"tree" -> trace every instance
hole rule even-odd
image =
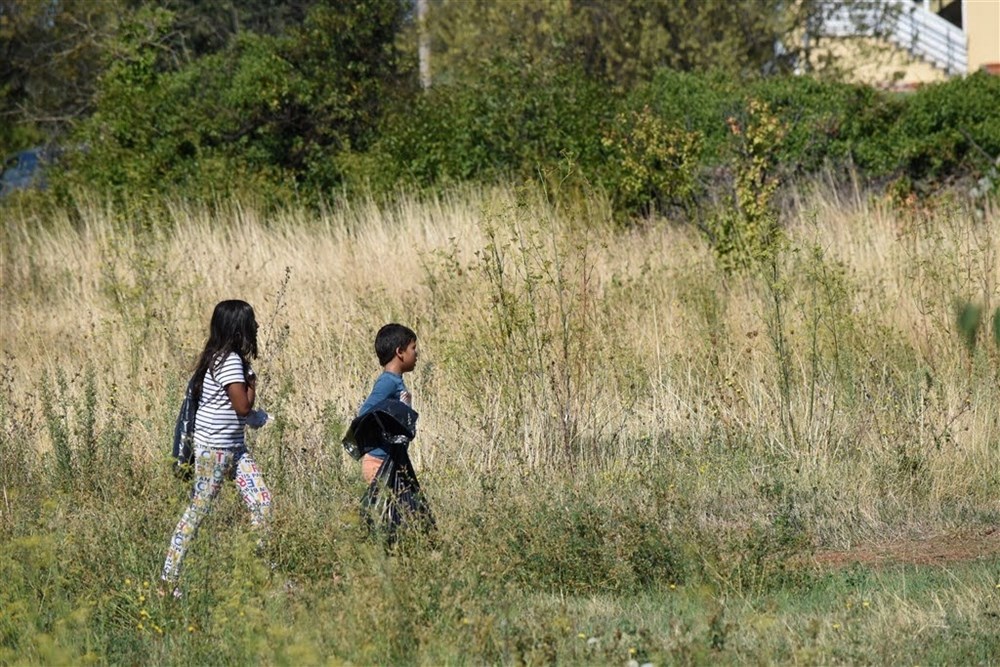
[[[168,10],[174,16],[171,46],[185,61],[224,50],[239,34],[247,32],[265,36],[281,36],[302,25],[312,7],[333,4],[332,0],[158,0],[153,6]],[[151,5],[150,0],[130,0],[134,11],[145,5]]]
[[[824,18],[834,4],[840,9],[864,5],[863,0],[845,0],[839,3],[810,0],[507,0],[435,0],[430,12],[436,62],[446,77],[459,78],[481,61],[512,54],[533,61],[554,61],[582,66],[589,76],[625,90],[664,67],[685,71],[720,70],[746,77],[788,72],[807,62],[814,36],[822,27]]]
[[[0,154],[28,143],[45,142],[64,133],[72,124],[92,111],[92,97],[101,67],[103,50],[117,28],[118,18],[123,9],[119,0],[89,0],[85,2],[31,2],[23,0],[0,0]]]
[[[337,154],[367,145],[378,122],[384,100],[397,77],[398,54],[394,43],[406,9],[401,0],[358,0],[314,3],[301,24],[276,37],[241,31],[223,50],[180,63],[173,52],[175,15],[161,8],[142,7],[120,28],[112,59],[99,82],[95,114],[80,126],[79,140],[92,148],[76,158],[71,178],[91,186],[126,193],[183,188],[188,195],[209,195],[244,188],[278,198],[294,192],[320,194],[340,182]]]

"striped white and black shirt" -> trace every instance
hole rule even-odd
[[[236,382],[246,383],[248,375],[253,374],[248,362],[245,368],[243,362],[237,353],[231,351],[219,365],[211,364],[206,372],[195,420],[194,441],[197,446],[228,449],[244,446],[245,418],[236,414],[225,387]]]

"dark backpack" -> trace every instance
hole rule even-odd
[[[198,399],[195,395],[195,378],[193,375],[188,384],[186,390],[175,425],[173,438],[171,466],[175,475],[181,480],[190,480],[193,474],[194,462],[194,437],[195,419],[198,406]]]

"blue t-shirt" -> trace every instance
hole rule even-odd
[[[387,399],[397,399],[411,406],[410,395],[401,375],[387,371],[383,372],[376,380],[369,396],[362,405],[358,412],[358,416],[364,415],[380,402]],[[367,452],[374,457],[384,459],[389,455],[385,450],[380,448]]]

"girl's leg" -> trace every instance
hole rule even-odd
[[[251,514],[251,524],[256,528],[266,532],[271,510],[271,494],[265,483],[261,472],[250,453],[243,448],[237,453],[235,463],[235,481],[242,498]]]
[[[196,534],[201,521],[207,514],[224,481],[227,471],[233,463],[233,451],[198,448],[196,452],[194,485],[190,503],[176,527],[167,552],[162,575],[162,579],[173,584],[178,580],[181,566],[185,553]]]

